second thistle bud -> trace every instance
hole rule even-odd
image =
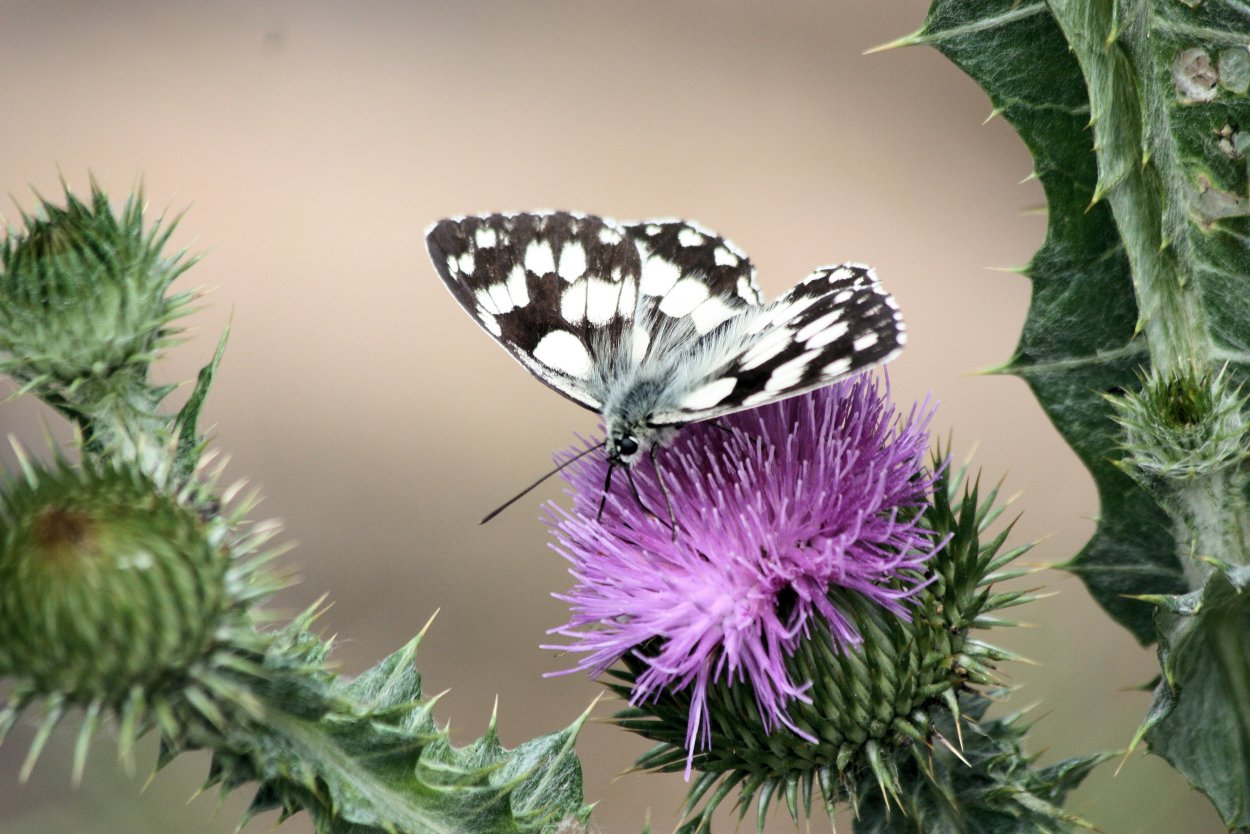
[[[26,465],[26,478],[9,484],[0,503],[0,677],[12,676],[26,691],[78,703],[119,703],[135,687],[147,689],[181,674],[212,648],[218,623],[230,605],[226,579],[229,558],[215,542],[212,524],[172,497],[159,493],[146,477],[131,471],[102,466],[74,470],[64,463],[48,468]]]
[[[1167,375],[1156,372],[1144,377],[1142,390],[1113,400],[1117,420],[1124,431],[1123,447],[1127,453],[1126,469],[1148,489],[1153,490],[1165,481],[1181,481],[1212,473],[1244,461],[1248,455],[1242,410],[1247,399],[1228,379],[1225,373],[1200,372],[1193,368]]]

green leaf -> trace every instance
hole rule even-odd
[[[456,748],[432,720],[432,702],[421,700],[420,678],[414,663],[417,639],[341,689],[358,714],[352,717],[330,713],[316,719],[282,720],[277,728],[300,749],[294,761],[316,761],[316,788],[328,794],[322,801],[304,806],[313,813],[319,833],[342,834],[375,831],[451,834],[515,834],[553,830],[565,817],[582,818],[588,813],[582,804],[580,766],[571,746],[585,716],[564,730],[530,741],[511,751],[499,745],[493,723],[484,737],[464,748]]]
[[[930,43],[975,79],[988,93],[995,108],[1014,126],[1034,156],[1035,171],[1045,189],[1049,210],[1047,238],[1027,269],[1033,285],[1030,311],[1014,356],[1005,369],[1024,378],[1055,425],[1094,476],[1101,504],[1098,530],[1068,567],[1082,578],[1101,605],[1143,643],[1155,639],[1149,607],[1126,597],[1150,593],[1178,593],[1185,588],[1169,531],[1154,500],[1112,463],[1117,456],[1118,435],[1104,394],[1138,387],[1135,371],[1148,361],[1145,345],[1133,336],[1138,315],[1128,261],[1108,204],[1093,201],[1099,178],[1090,125],[1090,105],[1079,65],[1045,2],[1004,0],[971,4],[949,0],[936,0],[923,29],[905,43]]]
[[[1250,124],[1250,107],[1240,75],[1250,73],[1244,46],[1250,34],[1243,11],[1228,3],[1131,2],[1118,4],[1077,0],[967,4],[937,0],[923,31],[908,41],[934,44],[982,85],[1034,154],[1035,168],[1046,191],[1050,215],[1047,239],[1028,269],[1035,285],[1030,311],[1016,354],[1006,369],[1023,377],[1096,480],[1101,500],[1100,528],[1070,568],[1084,579],[1099,602],[1144,643],[1154,639],[1148,611],[1125,596],[1183,591],[1171,532],[1153,499],[1114,467],[1120,439],[1101,394],[1138,388],[1134,372],[1150,363],[1169,369],[1188,362],[1228,364],[1234,383],[1246,381],[1250,367],[1250,260],[1246,166],[1239,129]],[[1181,94],[1184,79],[1210,90]]]
[[[230,331],[228,326],[220,338],[212,359],[199,371],[194,389],[175,419],[174,424],[177,435],[177,444],[174,462],[177,480],[184,480],[190,476],[200,458],[206,441],[199,436],[199,415],[210,389],[217,370],[223,357]]]
[[[1160,642],[1165,678],[1158,684],[1142,730],[1152,752],[1161,755],[1212,800],[1228,827],[1250,828],[1250,720],[1250,645],[1245,638],[1250,632],[1250,596],[1237,589],[1222,572],[1216,572],[1204,588],[1198,605],[1161,605],[1158,613],[1161,634],[1176,636]]]
[[[1096,480],[1102,508],[1095,536],[1066,567],[1081,576],[1098,602],[1142,642],[1160,641],[1164,675],[1142,730],[1149,743],[1213,799],[1229,825],[1245,825],[1250,783],[1250,653],[1241,575],[1246,561],[1245,469],[1236,456],[1199,455],[1182,467],[1148,469],[1146,462],[1174,460],[1134,440],[1180,436],[1198,425],[1183,413],[1114,411],[1112,402],[1167,405],[1172,391],[1190,393],[1179,405],[1215,404],[1212,442],[1192,446],[1199,452],[1247,446],[1247,421],[1241,396],[1250,378],[1250,194],[1246,154],[1250,147],[1250,16],[1242,0],[1007,0],[974,4],[935,0],[923,31],[901,43],[931,43],[978,81],[1029,147],[1048,200],[1049,224],[1045,243],[1028,268],[1034,295],[1020,342],[1006,369],[1021,376]],[[1154,388],[1144,396],[1121,396],[1142,389],[1143,381]]]
[[[208,747],[215,753],[209,781],[230,789],[252,780],[261,782],[248,813],[279,809],[283,818],[308,811],[318,834],[545,834],[566,822],[587,820],[590,810],[582,801],[582,776],[572,745],[587,715],[580,716],[571,726],[508,750],[500,746],[493,721],[483,738],[457,749],[432,717],[434,701],[423,699],[420,676],[413,661],[420,636],[351,682],[338,681],[324,669],[327,646],[306,631],[307,616],[280,632],[267,654],[263,675],[242,682],[263,707],[253,721],[230,721],[220,732],[192,733],[171,740],[174,748]]]

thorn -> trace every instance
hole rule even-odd
[[[48,704],[44,719],[38,730],[29,750],[26,758],[19,771],[19,782],[25,784],[29,779],[34,767],[52,732],[64,714],[64,699],[58,696]]]
[[[939,732],[935,729],[932,734],[955,756],[966,766],[971,768],[971,764],[963,755],[959,749],[954,746]],[[962,741],[959,743],[962,745]]]
[[[983,268],[987,270],[991,271],[1009,274],[1029,276],[1030,265],[1025,264],[1017,266],[988,266]]]
[[[1136,751],[1137,747],[1143,738],[1146,731],[1145,727],[1139,727],[1130,743],[1128,747],[1124,752],[1122,757],[1113,774],[1114,776],[1118,776],[1121,770],[1128,761],[1131,755]]]
[[[71,773],[71,784],[76,788],[81,786],[87,758],[89,753],[91,740],[99,725],[102,704],[100,700],[96,699],[89,704],[75,743]]]
[[[140,787],[139,792],[141,794],[145,793],[156,777],[158,771],[154,769]]]
[[[903,47],[921,44],[925,42],[923,35],[923,28],[912,34],[865,50],[861,55],[868,55]]]
[[[1002,114],[1005,109],[995,106],[981,124],[983,126]]]
[[[423,638],[441,611],[441,606],[440,608],[436,608],[419,631],[415,639],[418,641]]]
[[[1008,363],[977,369],[973,369],[961,371],[958,375],[964,377],[1001,375],[1014,373],[1012,364]]]

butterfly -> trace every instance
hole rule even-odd
[[[902,350],[907,332],[897,305],[868,266],[852,263],[820,267],[775,301],[764,303],[750,261],[733,243],[694,222],[672,218],[625,222],[580,213],[556,211],[456,217],[438,221],[426,231],[428,252],[442,281],[469,315],[538,380],[581,406],[601,414],[606,431],[603,448],[609,463],[604,500],[615,468],[631,468],[645,453],[652,460],[683,426],[804,393],[891,360]]]

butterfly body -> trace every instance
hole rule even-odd
[[[881,287],[871,269],[855,263],[821,267],[773,303],[763,303],[749,259],[729,241],[691,222],[671,219],[624,223],[569,211],[460,217],[439,221],[427,232],[427,246],[440,277],[463,308],[506,350],[542,382],[577,403],[602,415],[606,429],[605,452],[610,463],[627,467],[671,441],[681,426],[809,391],[895,357],[905,341],[905,329],[894,301]]]

